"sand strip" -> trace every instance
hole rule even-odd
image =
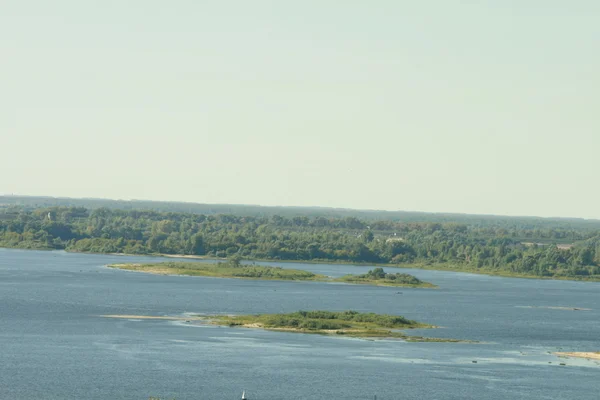
[[[600,360],[600,352],[556,352],[554,354],[560,357],[567,357],[582,358],[589,359]]]
[[[161,320],[182,320],[186,321],[195,320],[201,320],[204,318],[190,316],[186,317],[162,316],[158,316],[136,315],[100,315],[100,317],[108,318],[127,319],[138,319]]]

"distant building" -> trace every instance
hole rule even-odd
[[[404,238],[395,236],[396,237],[391,237],[387,239],[386,238],[386,243],[399,242],[403,242],[404,240]]]
[[[574,247],[574,244],[558,244],[557,247],[560,250],[569,250]]]
[[[548,246],[551,244],[545,243],[539,243],[525,242],[521,242],[521,244],[528,247],[539,246]],[[560,250],[569,250],[575,246],[574,244],[558,244],[557,243],[556,248]]]

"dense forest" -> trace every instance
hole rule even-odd
[[[207,214],[102,208],[60,207],[35,208],[8,204],[0,208],[0,246],[37,249],[65,249],[69,251],[140,254],[181,254],[214,257],[242,257],[249,259],[331,261],[409,266],[543,277],[568,277],[580,279],[600,279],[600,230],[590,228],[591,221],[575,228],[561,221],[536,224],[529,220],[496,217],[499,223],[464,223],[382,219],[370,220],[349,216],[342,217],[306,216]]]

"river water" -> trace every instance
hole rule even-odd
[[[250,400],[315,399],[422,399],[549,399],[598,400],[600,396],[600,362],[577,359],[560,359],[550,353],[557,351],[600,351],[600,283],[517,279],[438,271],[406,270],[417,277],[439,285],[440,289],[406,289],[312,282],[287,282],[153,275],[105,268],[110,263],[151,261],[159,258],[97,255],[0,249],[0,399],[147,399],[150,395],[181,400],[201,399],[212,400],[239,399],[243,389]],[[231,314],[292,312],[303,309],[352,310],[401,315],[443,327],[417,332],[429,336],[477,340],[481,343],[411,343],[389,340],[375,341],[234,328],[193,325],[178,321],[101,318],[102,314],[154,315]],[[288,263],[282,267],[303,269],[332,276],[366,272],[370,267]],[[573,307],[591,310],[572,311],[551,307]]]

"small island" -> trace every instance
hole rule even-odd
[[[337,282],[353,284],[363,284],[381,286],[392,286],[422,288],[432,288],[437,286],[430,283],[422,281],[412,275],[401,273],[385,273],[382,268],[376,268],[363,275],[347,275],[340,278],[333,278],[303,270],[289,269],[278,267],[244,264],[238,259],[232,259],[224,263],[220,262],[216,264],[195,262],[167,262],[143,264],[113,264],[108,267],[126,270],[165,275],[181,275],[244,279],[273,280],[311,281],[330,282]]]
[[[438,328],[435,326],[407,319],[401,316],[350,311],[335,312],[329,311],[299,311],[294,313],[280,314],[231,315],[187,315],[183,316],[122,315],[100,315],[100,317],[107,318],[135,320],[163,320],[180,321],[193,324],[208,324],[221,326],[260,329],[275,331],[311,334],[330,335],[345,337],[368,339],[398,339],[410,342],[434,342],[477,343],[469,340],[460,340],[449,338],[432,338],[408,335],[401,330]]]
[[[382,286],[414,287],[427,288],[438,287],[428,282],[424,282],[412,275],[404,273],[386,273],[383,268],[378,267],[362,275],[346,275],[335,280],[335,281],[359,284],[366,284]]]
[[[233,327],[238,327],[290,332],[327,335],[338,335],[349,337],[371,339],[395,338],[413,342],[461,342],[460,340],[452,339],[427,338],[419,336],[411,336],[399,330],[403,329],[436,328],[434,326],[407,319],[401,316],[370,313],[362,313],[355,311],[334,312],[330,311],[299,311],[294,313],[282,314],[270,314],[227,316],[209,316],[199,317],[206,319],[212,324]]]
[[[145,264],[116,264],[108,265],[108,267],[126,270],[165,275],[180,275],[214,277],[246,279],[275,280],[300,280],[304,281],[319,280],[326,280],[326,276],[312,273],[307,271],[277,267],[249,265],[241,264],[239,261],[236,260],[225,263],[216,263],[216,264],[193,262],[168,262]]]
[[[600,360],[600,352],[556,352],[554,354],[560,357],[565,357],[582,358],[590,360]]]

